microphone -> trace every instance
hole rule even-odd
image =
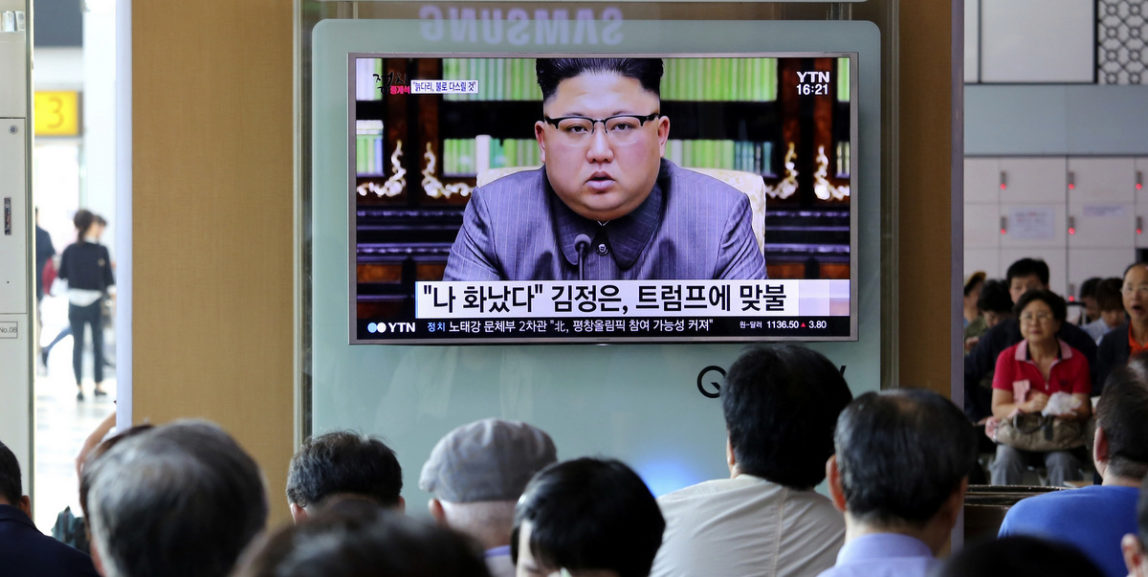
[[[591,242],[591,238],[585,234],[578,234],[575,239],[575,248],[578,254],[578,280],[580,281],[584,280],[584,263],[585,251]]]

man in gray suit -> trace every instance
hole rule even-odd
[[[463,224],[450,253],[443,280],[760,279],[766,276],[764,259],[753,234],[749,201],[743,193],[713,178],[681,168],[662,158],[669,133],[670,119],[660,113],[659,87],[664,65],[660,59],[603,58],[589,59],[538,59],[536,69],[543,96],[543,117],[534,127],[544,168],[510,175],[476,190],[466,209]]]

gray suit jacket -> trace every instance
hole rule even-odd
[[[574,240],[583,233],[592,240],[584,255],[583,271],[585,280],[700,279],[765,279],[765,260],[758,248],[751,225],[752,212],[747,197],[736,189],[711,177],[681,168],[663,159],[655,187],[645,202],[628,215],[602,225],[573,213],[551,190],[544,169],[514,173],[475,190],[464,213],[464,222],[452,247],[444,276],[446,281],[496,280],[578,280],[579,257]]]

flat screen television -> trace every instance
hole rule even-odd
[[[877,190],[859,190],[857,52],[782,53],[759,52],[735,54],[592,54],[593,59],[652,58],[661,71],[655,99],[643,101],[656,110],[620,108],[597,101],[627,87],[590,85],[570,107],[561,83],[546,104],[565,118],[545,115],[538,73],[546,80],[555,68],[527,55],[348,54],[348,166],[351,344],[412,344],[574,342],[646,342],[795,340],[853,340],[857,338],[858,194],[876,197]],[[615,192],[619,200],[594,203]]]

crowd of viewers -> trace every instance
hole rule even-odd
[[[932,391],[904,389],[865,393],[854,398],[841,372],[822,354],[796,345],[750,348],[730,367],[722,393],[729,477],[707,481],[656,498],[636,472],[619,460],[595,457],[561,460],[549,434],[526,423],[491,418],[463,425],[444,435],[424,461],[417,486],[430,495],[428,521],[407,514],[400,461],[383,440],[344,430],[308,438],[291,460],[285,492],[293,523],[267,528],[270,502],[260,468],[236,441],[218,426],[200,420],[134,427],[105,439],[81,459],[80,500],[90,538],[90,556],[42,534],[32,524],[16,457],[0,443],[0,574],[16,576],[191,577],[582,577],[909,576],[957,577],[995,575],[1148,576],[1148,354],[1111,369],[1095,412],[1096,426],[1090,449],[1101,484],[1026,498],[1007,512],[998,539],[969,545],[942,560],[978,462],[979,433],[958,406]],[[1060,327],[1033,317],[1063,318],[1063,304],[1040,286],[1018,298],[1017,318],[1042,330],[1020,329],[1035,358],[1053,353],[1053,364],[1088,382],[1088,370],[1066,362],[1086,355],[1046,342]],[[1016,344],[1000,343],[1000,366],[1017,361]],[[974,348],[1004,340],[988,332]],[[1031,400],[1008,398],[1015,407]],[[828,496],[814,489],[825,482]]]

